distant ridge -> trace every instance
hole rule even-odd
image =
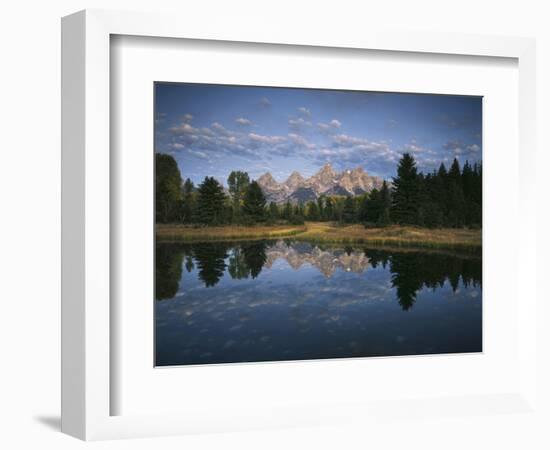
[[[257,181],[268,201],[282,203],[289,200],[293,203],[304,202],[317,199],[320,195],[356,195],[372,191],[374,188],[381,189],[383,178],[369,175],[363,168],[359,167],[337,173],[328,162],[314,175],[306,179],[299,172],[295,171],[282,183],[277,182],[272,175],[268,172],[259,177]]]

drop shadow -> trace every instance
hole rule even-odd
[[[58,416],[37,416],[33,419],[39,423],[48,428],[55,431],[61,431],[61,418]]]

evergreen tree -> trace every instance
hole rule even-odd
[[[346,223],[350,223],[354,222],[356,218],[355,203],[353,197],[349,196],[348,195],[345,199],[343,208],[342,213],[342,221]]]
[[[417,174],[417,199],[418,205],[417,210],[416,219],[414,223],[422,227],[425,226],[426,216],[426,208],[429,202],[429,196],[427,188],[427,183],[426,178],[422,172]]]
[[[311,221],[318,221],[319,219],[319,209],[317,203],[313,201],[309,201],[307,205],[306,214],[307,219]]]
[[[334,216],[333,220],[340,222],[343,222],[343,212],[345,199],[342,197],[334,197],[334,212],[333,216]]]
[[[390,209],[391,208],[384,208],[381,213],[377,221],[377,226],[381,227],[385,227],[391,224]]]
[[[441,217],[441,225],[446,224],[446,217],[448,212],[447,189],[447,171],[445,165],[441,163],[436,176],[433,181],[431,188],[431,194],[432,198],[436,204],[438,210]]]
[[[183,196],[182,191],[182,181],[180,172],[176,162],[172,156],[159,153],[155,153],[155,210],[156,222],[161,223],[175,222],[181,220],[181,204]]]
[[[325,211],[324,209],[325,197],[326,196],[322,195],[317,199],[317,204],[319,212],[319,220],[325,220]]]
[[[377,224],[380,226],[386,226],[390,225],[391,221],[391,217],[390,212],[392,203],[391,202],[391,193],[386,181],[384,180],[379,194],[380,210],[380,214],[377,220]]]
[[[305,217],[305,209],[302,203],[301,202],[299,203],[294,205],[292,209],[292,213],[291,217],[290,222],[295,225],[301,225],[304,223]]]
[[[380,190],[380,197],[382,208],[391,208],[391,193],[387,183],[385,179]]]
[[[334,220],[334,203],[332,198],[331,197],[327,197],[325,203],[324,214],[325,220],[331,221]]]
[[[473,188],[474,178],[474,173],[468,161],[466,161],[463,167],[461,176],[464,196],[467,201],[472,199]]]
[[[252,181],[248,187],[244,196],[243,207],[243,212],[248,219],[254,221],[263,221],[265,218],[265,211],[266,199],[259,184],[255,181]]]
[[[455,158],[447,177],[447,196],[448,208],[447,221],[449,226],[456,227],[463,226],[465,222],[465,206],[466,206],[463,189],[462,177],[459,163],[457,159]]]
[[[450,169],[449,168],[448,177],[449,182],[455,182],[461,189],[462,187],[462,177],[461,172],[460,165],[457,159],[455,157],[454,159]]]
[[[367,197],[363,204],[364,211],[361,211],[363,214],[365,222],[372,223],[376,223],[378,220],[382,211],[381,197],[379,189],[374,188]]]
[[[197,200],[197,220],[201,223],[209,225],[220,224],[223,220],[223,212],[225,197],[221,184],[214,177],[205,177],[204,181],[199,186]]]
[[[293,211],[292,206],[289,200],[286,201],[283,211],[283,217],[284,219],[289,221],[291,220],[293,215]]]
[[[278,207],[276,203],[272,201],[269,205],[269,215],[271,220],[275,221],[279,219],[279,211]]]
[[[300,216],[304,218],[305,218],[305,207],[303,203],[301,202],[299,202],[296,207],[296,215]]]
[[[358,203],[356,212],[358,221],[361,222],[365,223],[367,221],[368,211],[368,206],[370,195],[366,193],[358,197]],[[372,190],[371,193],[372,195]]]
[[[188,177],[183,186],[183,221],[186,223],[191,222],[195,211],[195,198],[194,194],[195,188],[193,183]]]
[[[474,225],[478,226],[482,226],[482,167],[481,163],[473,165],[473,171],[474,175],[472,183],[472,187],[471,200],[474,205],[471,212],[472,216],[471,220]]]
[[[405,153],[399,161],[397,172],[397,177],[393,178],[393,185],[391,214],[392,218],[396,223],[403,224],[415,224],[418,218],[419,194],[419,184],[416,163],[413,157],[409,153]]]

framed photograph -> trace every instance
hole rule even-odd
[[[482,97],[467,96],[173,83],[155,83],[155,366],[168,366],[382,356],[482,352]]]
[[[368,419],[394,420],[396,401],[411,415],[433,409],[433,415],[468,415],[532,411],[536,394],[536,298],[533,267],[517,263],[535,259],[533,188],[529,175],[534,165],[534,42],[528,39],[383,32],[328,36],[321,30],[279,30],[272,26],[221,27],[214,32],[165,15],[85,11],[63,18],[63,255],[62,428],[67,433],[85,440],[357,422]]]

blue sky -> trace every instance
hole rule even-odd
[[[276,88],[174,83],[155,83],[155,151],[175,156],[183,176],[199,183],[207,176],[214,176],[225,184],[231,170],[246,170],[254,180],[269,170],[277,181],[283,181],[296,169],[307,178],[328,162],[338,171],[360,166],[370,174],[388,179],[395,175],[397,162],[403,153],[408,152],[415,156],[419,169],[426,172],[438,167],[442,161],[448,168],[455,157],[461,162],[480,162],[482,158],[482,98],[478,97]]]

